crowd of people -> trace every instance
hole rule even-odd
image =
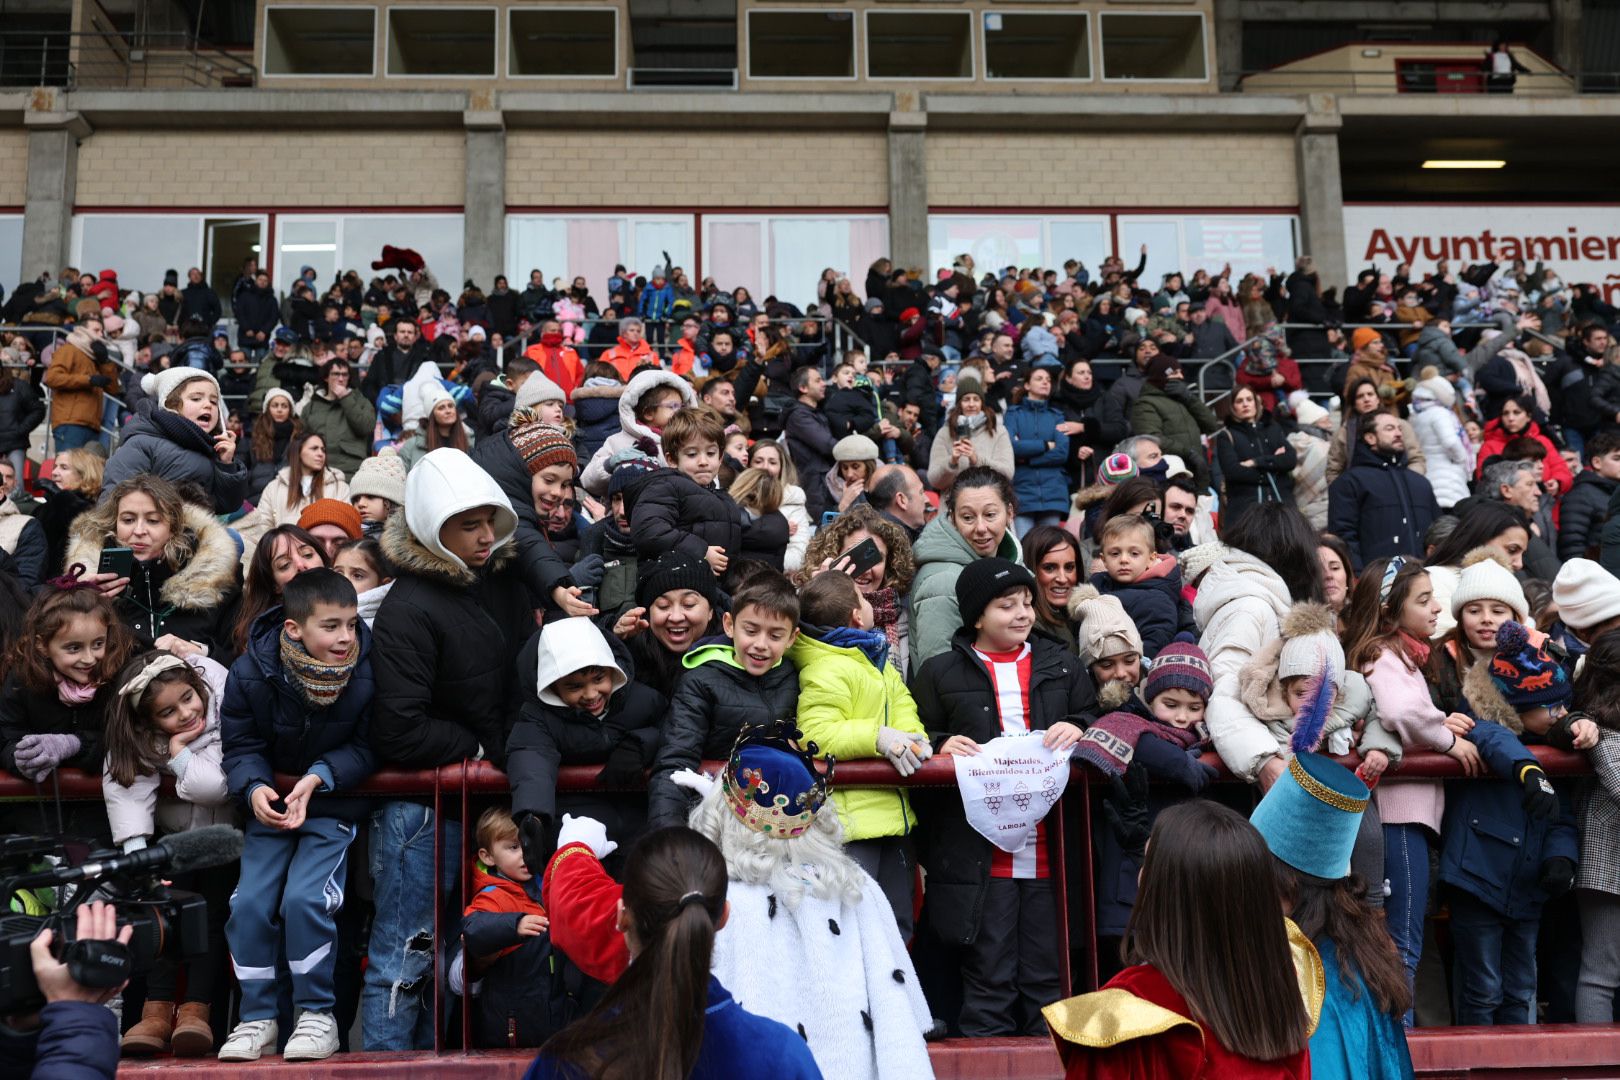
[[[618,268],[600,305],[583,279],[445,292],[414,251],[387,248],[372,270],[319,283],[307,267],[283,296],[250,264],[224,305],[195,269],[145,297],[71,268],[11,294],[0,350],[0,630],[9,651],[0,703],[0,766],[46,793],[59,767],[101,774],[105,806],[68,806],[69,828],[126,850],[205,823],[244,823],[242,866],[181,875],[210,904],[210,954],[153,971],[124,996],[123,1054],[321,1060],[346,1047],[424,1049],[441,1033],[439,962],[469,998],[476,1046],[546,1047],[537,1076],[664,1075],[602,1055],[612,1016],[672,984],[714,1015],[737,1003],[796,1029],[811,1053],[775,1075],[929,1076],[924,1038],[1058,1033],[1072,1075],[1125,1075],[1083,1022],[1120,1000],[1061,997],[1060,886],[1088,847],[1057,842],[1039,813],[1013,842],[956,794],[902,784],[933,756],[990,770],[1005,739],[1088,769],[1102,792],[1092,838],[1095,907],[1067,899],[1073,941],[1097,940],[1108,984],[1203,1031],[1204,1074],[1231,1055],[1265,1075],[1294,1076],[1307,1049],[1315,1075],[1409,1076],[1402,1025],[1612,1022],[1619,977],[1620,872],[1606,847],[1620,790],[1620,371],[1615,308],[1537,265],[1367,269],[1339,297],[1302,257],[1291,274],[1156,273],[1119,262],[981,273],[968,255],[930,277],[879,260],[862,284],[830,269],[803,308],[660,266],[645,278]],[[1328,964],[1336,1022],[1319,1024],[1257,983],[1248,1019],[1224,1007],[1180,940],[1227,923],[1174,916],[1197,895],[1266,912],[1244,963]],[[432,798],[365,798],[354,791],[381,769],[429,769],[472,759],[504,769],[512,798],[470,822],[437,819]],[[829,988],[823,1013],[767,1004],[749,962],[783,936]],[[1596,778],[1549,781],[1535,746],[1586,752]],[[833,761],[892,765],[895,787],[838,787]],[[1449,754],[1466,782],[1400,775],[1412,753]],[[474,897],[447,941],[432,932],[462,877]],[[1289,838],[1322,805],[1340,847]],[[1276,888],[1215,884],[1254,856]],[[1219,835],[1229,867],[1199,866],[1196,834]],[[666,1033],[689,1074],[699,1055],[690,1024]],[[442,836],[466,827],[477,860],[460,867]],[[598,770],[589,791],[560,783],[565,765]],[[26,832],[38,818],[13,805],[0,829]],[[712,957],[717,985],[693,979],[688,960]]]

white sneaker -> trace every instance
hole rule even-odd
[[[300,1014],[283,1052],[283,1060],[288,1061],[313,1061],[328,1058],[338,1050],[339,1039],[336,1021],[332,1014],[305,1011]]]
[[[218,1053],[218,1059],[227,1062],[246,1062],[258,1060],[266,1050],[273,1052],[278,1038],[278,1026],[274,1019],[240,1022],[232,1031]]]

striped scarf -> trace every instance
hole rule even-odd
[[[335,703],[350,681],[358,660],[358,638],[349,657],[339,664],[322,663],[309,654],[301,642],[291,638],[283,627],[280,638],[280,657],[287,676],[299,690],[308,704],[316,708],[325,708]]]

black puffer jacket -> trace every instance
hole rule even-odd
[[[976,939],[982,921],[992,859],[992,845],[968,824],[960,800],[953,794],[928,802],[926,814],[919,805],[921,860],[928,873],[927,912],[932,926],[948,944],[970,944]],[[964,735],[981,744],[1002,735],[996,693],[990,672],[973,651],[973,632],[959,629],[949,650],[928,659],[910,681],[920,718],[936,750],[952,735]],[[1078,659],[1055,642],[1035,634],[1029,640],[1033,650],[1029,695],[1029,729],[1042,730],[1064,720],[1086,728],[1096,717],[1094,684]]]
[[[1575,558],[1591,558],[1602,547],[1602,536],[1612,500],[1620,489],[1620,482],[1604,478],[1589,469],[1578,474],[1569,492],[1562,499],[1557,536],[1557,555],[1563,561]]]
[[[710,640],[690,650],[682,660],[686,671],[676,686],[663,741],[649,786],[649,823],[654,827],[683,824],[696,798],[670,781],[670,774],[681,769],[697,769],[701,761],[727,759],[738,734],[744,727],[797,716],[798,671],[786,658],[759,679],[750,675],[737,664],[732,643],[724,640]]]
[[[822,512],[829,508],[825,481],[828,474],[834,468],[833,447],[836,440],[832,435],[827,416],[820,410],[795,400],[783,415],[783,438],[800,477],[800,486],[806,494],[806,507],[813,525],[819,525]]]
[[[23,737],[30,734],[72,734],[80,739],[80,752],[62,762],[62,766],[81,769],[94,775],[100,772],[103,753],[103,733],[107,710],[116,690],[110,683],[103,686],[89,704],[77,706],[63,705],[54,688],[42,694],[23,687],[17,675],[11,674],[0,689],[0,766],[15,775],[19,775],[15,761],[16,745]]]
[[[1365,441],[1357,441],[1350,468],[1330,484],[1328,531],[1342,538],[1351,551],[1355,571],[1359,573],[1368,561],[1397,554],[1422,556],[1425,536],[1440,511],[1428,479],[1409,469],[1405,452],[1392,459],[1377,455]]]
[[[1262,414],[1256,421],[1246,422],[1231,420],[1213,439],[1217,460],[1224,483],[1222,523],[1234,522],[1249,507],[1262,502],[1292,503],[1294,483],[1292,472],[1297,463],[1297,454],[1282,429],[1269,414]]]
[[[741,553],[743,557],[760,560],[769,564],[778,571],[783,570],[785,550],[790,539],[789,523],[780,510],[772,513],[756,516],[749,513],[743,527]]]
[[[375,619],[372,664],[378,688],[370,737],[381,761],[411,768],[431,768],[475,757],[480,746],[487,760],[503,763],[509,727],[521,701],[514,662],[534,626],[533,606],[518,567],[514,543],[498,547],[481,573],[450,562],[411,535],[403,512],[390,517],[381,540],[384,554],[399,572]]]
[[[557,794],[558,769],[564,765],[603,765],[620,742],[627,740],[639,747],[643,768],[651,768],[663,735],[660,726],[669,706],[660,694],[639,682],[628,681],[612,695],[606,714],[599,718],[583,711],[539,700],[537,678],[540,632],[529,639],[518,660],[518,680],[525,701],[508,739],[506,770],[513,793],[512,810],[514,817],[534,813],[546,822],[550,839],[542,855],[547,858],[555,848],[555,831],[563,813],[588,816],[604,822],[609,836],[626,849],[646,824],[646,799],[639,793],[621,794],[593,791]],[[628,652],[618,639],[606,633],[621,671],[631,670]]]
[[[743,527],[740,509],[727,493],[715,488],[705,488],[675,468],[657,469],[636,480],[624,489],[625,510],[631,524],[631,535],[640,558],[651,561],[670,551],[679,551],[698,563],[703,561],[710,546],[721,547],[729,559],[735,559],[743,551]]]
[[[29,448],[31,433],[45,420],[46,410],[43,400],[25,380],[13,378],[11,391],[0,394],[0,454],[7,454],[15,450]]]
[[[1119,399],[1094,382],[1090,390],[1079,390],[1065,379],[1058,382],[1051,401],[1063,412],[1065,420],[1084,423],[1085,431],[1068,437],[1069,459],[1065,467],[1073,487],[1084,486],[1095,479],[1099,467],[1116,445],[1129,435],[1129,426]],[[1091,457],[1083,461],[1079,456],[1081,449],[1090,446],[1093,451]]]
[[[513,446],[508,433],[504,431],[490,438],[478,440],[468,454],[502,488],[519,520],[514,542],[521,577],[538,603],[549,611],[556,610],[552,593],[558,585],[573,585],[569,563],[554,548],[540,528],[531,493],[531,478],[521,457]]]

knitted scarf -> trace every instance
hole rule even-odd
[[[335,664],[322,663],[309,654],[301,642],[291,638],[283,627],[280,638],[280,658],[289,680],[297,687],[308,704],[317,708],[324,708],[334,704],[350,681],[358,661],[358,639],[351,654],[345,661]]]
[[[1202,744],[1206,738],[1202,723],[1187,731],[1156,720],[1146,719],[1131,713],[1121,711],[1107,714],[1089,726],[1073,753],[1106,775],[1122,775],[1130,765],[1138,741],[1143,734],[1151,734],[1186,751]]]
[[[862,593],[872,607],[875,629],[882,632],[888,640],[891,651],[897,650],[900,645],[900,603],[896,592],[893,588],[882,587]]]
[[[100,688],[98,684],[80,684],[57,675],[55,679],[59,700],[63,705],[74,707],[88,704],[94,699]]]
[[[151,423],[171,441],[184,448],[211,458],[216,455],[212,439],[195,423],[176,412],[160,408],[153,411],[147,416]]]

